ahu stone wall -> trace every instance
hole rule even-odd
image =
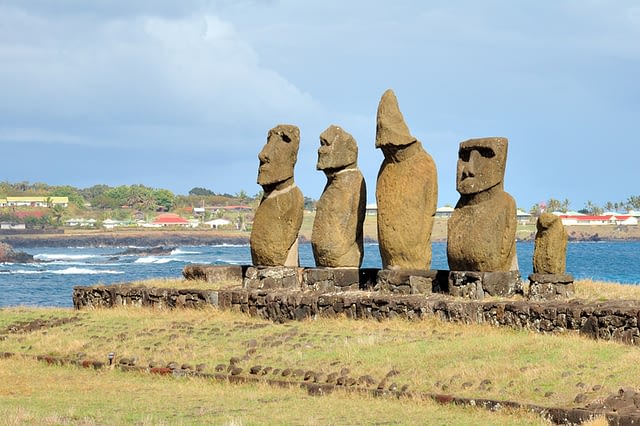
[[[78,309],[123,306],[150,306],[162,308],[198,308],[214,306],[220,309],[236,311],[278,322],[340,316],[352,319],[381,320],[392,318],[420,319],[432,317],[451,322],[487,324],[523,329],[545,333],[578,333],[598,339],[618,341],[627,344],[640,345],[640,301],[613,301],[590,303],[578,300],[562,301],[494,300],[468,300],[440,294],[395,294],[361,290],[338,292],[305,291],[286,289],[251,289],[239,287],[216,290],[143,288],[129,285],[114,285],[97,287],[75,287],[73,294],[74,306]]]
[[[487,324],[525,329],[546,333],[576,332],[598,339],[619,341],[627,344],[640,345],[640,332],[638,325],[640,318],[640,301],[614,301],[594,303],[587,303],[579,300],[534,302],[524,300],[498,301],[457,300],[445,295],[395,295],[372,292],[358,292],[330,293],[277,291],[230,289],[219,292],[218,298],[219,307],[242,312],[277,322],[341,315],[354,319],[370,319],[381,320],[389,318],[419,319],[433,317],[452,322]]]

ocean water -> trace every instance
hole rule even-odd
[[[188,264],[199,263],[219,265],[234,264],[251,264],[249,245],[223,245],[208,246],[182,246],[163,256],[119,255],[127,248],[98,248],[80,247],[58,248],[33,248],[24,250],[43,262],[34,264],[0,264],[0,307],[23,305],[37,306],[72,307],[72,287],[79,285],[110,284],[154,278],[180,278],[182,270]],[[640,242],[569,242],[567,256],[567,271],[577,279],[591,278],[595,280],[611,281],[635,285],[640,284]],[[526,278],[532,269],[533,242],[518,242],[517,249],[521,275]],[[432,269],[447,269],[446,243],[433,243]],[[381,262],[377,244],[366,244],[363,267],[380,268]],[[315,266],[310,244],[300,244],[300,260],[302,266]]]

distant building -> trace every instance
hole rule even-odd
[[[189,221],[181,217],[176,214],[170,213],[165,213],[158,216],[153,220],[152,225],[167,226],[177,226],[188,227],[193,225]]]
[[[8,197],[5,199],[0,199],[0,207],[47,207],[59,205],[63,207],[68,207],[69,202],[68,197],[45,197],[41,196],[19,197]]]
[[[0,223],[0,230],[22,230],[26,229],[26,225],[23,223],[2,222],[1,222]]]
[[[96,219],[73,218],[65,221],[65,226],[72,227],[95,227],[97,222]]]
[[[591,215],[593,216],[585,215],[559,215],[562,221],[563,225],[638,225],[638,217],[627,215]]]
[[[517,209],[516,214],[516,218],[519,224],[525,224],[529,223],[532,219],[532,215],[520,209]]]
[[[453,214],[454,208],[450,206],[442,206],[444,207],[439,207],[437,208],[435,213],[435,217],[448,218]]]
[[[212,228],[218,229],[220,227],[229,226],[233,223],[229,220],[220,218],[221,219],[215,219],[205,222],[205,226],[206,224]]]

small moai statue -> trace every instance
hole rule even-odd
[[[535,239],[535,243],[533,261],[533,270],[534,274],[565,274],[566,270],[566,255],[568,236],[565,230],[560,217],[550,213],[542,213],[537,221],[537,231]]]
[[[575,294],[575,287],[572,275],[566,273],[566,254],[568,237],[560,217],[549,213],[543,213],[538,217],[533,260],[533,272],[529,277],[529,287],[528,298],[535,301],[546,300],[568,299]]]
[[[501,272],[517,271],[517,263],[515,237],[516,229],[516,207],[514,199],[505,191],[503,183],[507,157],[508,139],[499,137],[464,140],[460,145],[457,166],[457,190],[460,194],[460,198],[448,223],[448,235],[447,254],[450,271]]]
[[[258,156],[260,162],[257,183],[263,187],[264,194],[255,214],[250,240],[250,245],[253,264],[257,266],[282,266],[295,267],[299,265],[298,252],[298,235],[302,223],[304,202],[302,193],[294,181],[294,168],[297,158],[300,140],[299,128],[292,125],[278,125],[268,132],[267,142]]]
[[[376,190],[378,237],[383,269],[400,270],[428,270],[431,265],[431,235],[437,203],[437,173],[435,163],[416,138],[411,135],[398,106],[396,96],[392,90],[387,90],[382,96],[377,110],[376,147],[382,150],[384,158],[378,174]]]
[[[366,205],[366,185],[362,174],[357,165],[358,148],[354,137],[339,127],[331,125],[320,136],[320,146],[318,150],[317,169],[323,171],[327,178],[327,183],[321,196],[316,205],[316,212],[311,239],[313,254],[317,266],[338,268],[345,267],[360,267],[363,257],[363,227]]]

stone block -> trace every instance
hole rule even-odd
[[[432,293],[433,282],[436,278],[438,271],[434,270],[392,270],[384,269],[377,272],[377,283],[374,290],[386,293],[403,294],[428,294]]]
[[[482,286],[482,277],[483,273],[479,272],[463,271],[450,271],[448,278],[448,286],[449,294],[456,297],[460,297],[475,300],[480,300],[484,298],[484,292]]]
[[[522,288],[519,271],[509,271],[507,272],[484,272],[482,279],[482,286],[484,293],[493,296],[506,296],[504,297],[512,296],[517,293],[522,291]]]
[[[233,284],[241,285],[243,281],[244,273],[248,267],[240,265],[208,265],[194,264],[194,265],[186,265],[182,272],[185,279],[190,280],[200,280],[210,282],[229,282]]]
[[[448,289],[447,293],[453,296],[466,298],[474,300],[481,300],[486,296],[499,296],[508,297],[522,291],[520,276],[518,271],[498,272],[453,271],[450,271],[448,277]]]
[[[367,268],[363,269],[353,268],[306,268],[302,273],[302,286],[303,290],[312,290],[324,293],[347,291],[365,290],[369,290],[373,289],[376,283],[376,276],[379,269]]]
[[[283,288],[294,289],[301,289],[303,268],[282,266],[268,267],[253,266],[247,268],[243,282],[243,288],[248,289],[279,289]]]
[[[568,274],[543,274],[535,273],[528,276],[530,281],[528,298],[535,301],[548,300],[559,300],[568,299],[574,296],[575,292],[573,277]]]

